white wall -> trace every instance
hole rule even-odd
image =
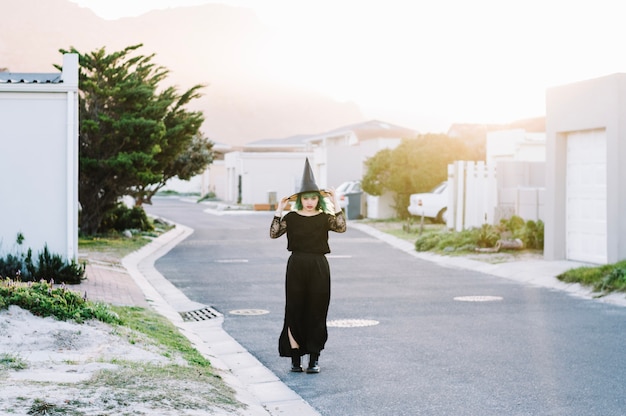
[[[365,217],[373,219],[389,219],[394,218],[398,215],[393,207],[394,203],[392,193],[387,192],[380,196],[374,196],[363,193],[363,198],[365,201]]]
[[[22,233],[25,238],[22,246],[25,250],[31,247],[36,255],[46,244],[52,253],[68,258],[76,258],[78,247],[78,156],[77,152],[78,132],[77,94],[78,88],[78,55],[67,54],[63,62],[63,84],[30,84],[26,83],[0,84],[0,154],[2,158],[0,165],[0,199],[2,203],[2,214],[0,218],[0,254],[14,253],[17,234]]]

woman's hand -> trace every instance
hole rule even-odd
[[[332,201],[334,208],[335,212],[337,212],[341,211],[341,208],[337,200],[335,190],[334,188],[329,188],[326,192]]]
[[[290,197],[283,197],[280,201],[278,205],[276,210],[275,215],[280,217],[286,206],[288,202],[289,198]]]

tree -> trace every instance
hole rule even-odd
[[[197,85],[180,95],[173,86],[158,92],[159,85],[167,76],[170,71],[153,63],[154,55],[131,55],[143,45],[138,44],[107,55],[104,47],[83,55],[74,48],[69,51],[61,50],[61,53],[78,53],[80,66],[79,83],[80,94],[79,115],[80,121],[79,144],[79,200],[81,205],[80,226],[81,232],[88,234],[96,233],[106,213],[114,208],[123,195],[134,195],[136,200],[140,204],[151,196],[149,189],[153,190],[170,178],[179,175],[173,170],[181,167],[177,161],[189,152],[203,147],[205,167],[211,162],[210,150],[212,145],[203,138],[199,130],[204,118],[201,112],[188,112],[182,107],[198,96],[203,85]],[[196,166],[190,172],[197,172],[200,168]],[[188,178],[189,171],[180,174]]]
[[[394,200],[394,208],[399,218],[405,218],[409,215],[407,209],[409,198],[412,193],[426,192],[447,178],[447,165],[456,160],[466,160],[476,158],[476,151],[466,145],[464,141],[439,134],[426,134],[413,139],[404,139],[399,146],[392,150],[388,149],[381,150],[365,162],[366,172],[362,180],[362,186],[364,191],[372,195],[378,196],[387,191],[392,191]]]
[[[189,180],[194,176],[203,172],[213,160],[212,143],[198,130],[204,120],[202,113],[198,112],[188,112],[183,107],[193,99],[199,98],[198,90],[202,87],[198,85],[192,88],[176,99],[174,104],[169,109],[164,121],[166,129],[165,138],[167,145],[155,157],[156,165],[154,170],[156,175],[153,181],[142,183],[132,187],[130,194],[134,197],[136,206],[140,206],[144,203],[151,204],[151,198],[172,178],[177,177],[182,180]],[[174,93],[176,91],[168,88],[168,92]]]

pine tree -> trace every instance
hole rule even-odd
[[[159,92],[159,84],[166,79],[169,71],[153,63],[154,54],[146,56],[134,52],[144,45],[139,44],[108,54],[104,47],[83,55],[74,48],[60,53],[78,53],[80,66],[79,83],[80,94],[79,105],[79,200],[81,205],[80,226],[81,232],[88,235],[96,233],[106,213],[114,208],[124,195],[134,196],[137,206],[146,201],[172,177],[178,176],[182,179],[187,179],[205,169],[212,161],[212,144],[201,135],[200,128],[204,120],[203,113],[186,111],[184,106],[200,96],[199,91],[204,85],[196,85],[180,95],[173,86]],[[179,161],[194,158],[194,165],[184,166]]]

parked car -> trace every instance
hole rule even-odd
[[[348,199],[347,194],[362,192],[361,187],[361,182],[357,180],[358,181],[348,181],[341,184],[335,189],[335,193],[338,201],[341,208],[345,210],[348,204]]]
[[[447,222],[447,212],[448,197],[447,188],[448,190],[447,182],[442,182],[431,191],[427,193],[410,194],[410,203],[408,207],[408,210],[411,215],[418,216],[422,216],[433,219],[438,222]]]

